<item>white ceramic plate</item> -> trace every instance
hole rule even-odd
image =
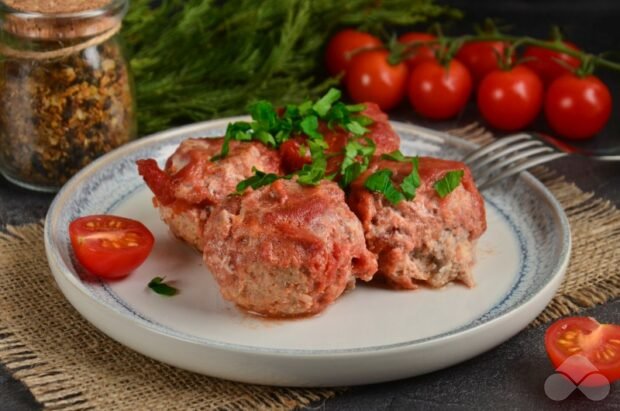
[[[217,377],[253,383],[294,386],[328,386],[372,383],[408,377],[447,367],[488,350],[520,331],[543,310],[560,284],[568,262],[571,242],[567,219],[558,203],[542,184],[527,173],[508,184],[485,192],[488,230],[479,241],[474,275],[477,285],[473,290],[454,283],[440,290],[393,291],[361,285],[343,296],[318,317],[295,320],[267,320],[249,316],[221,298],[216,283],[202,264],[200,255],[171,236],[152,205],[151,194],[137,173],[135,160],[152,156],[162,163],[184,138],[222,135],[227,123],[237,118],[201,123],[171,130],[140,140],[109,153],[76,175],[57,196],[48,213],[45,228],[45,242],[50,267],[60,288],[72,305],[91,323],[115,340],[145,355],[179,367]],[[110,283],[89,279],[76,264],[71,249],[67,229],[70,221],[80,216],[103,213],[117,214],[142,221],[155,234],[156,244],[147,262],[125,280]],[[429,155],[457,159],[474,147],[470,143],[430,130],[395,122],[394,127],[402,137],[402,151],[406,154]],[[175,297],[163,297],[150,291],[146,285],[154,276],[164,276],[182,291]]]

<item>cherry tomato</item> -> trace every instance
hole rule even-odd
[[[510,131],[521,129],[531,123],[541,110],[543,98],[543,86],[541,81],[533,71],[523,66],[517,66],[509,70],[499,70],[489,73],[482,81],[478,89],[478,106],[482,115],[488,123],[499,129]]]
[[[436,46],[418,46],[413,50],[414,54],[405,61],[411,70],[417,65],[423,62],[431,60],[435,60],[435,52]],[[398,39],[400,43],[405,44],[416,42],[423,42],[436,40],[436,36],[428,33],[420,32],[411,32],[401,35]]]
[[[402,62],[392,66],[388,61],[389,51],[381,50],[373,50],[371,51],[364,51],[354,56],[350,63],[345,81],[349,95],[354,101],[359,103],[366,102],[374,102],[384,111],[390,110],[399,104],[402,100],[405,93],[405,89],[408,73],[407,66]]]
[[[333,76],[346,71],[354,52],[364,48],[377,47],[383,45],[380,39],[368,33],[350,29],[347,29],[339,32],[330,39],[326,49],[325,58],[328,72]]]
[[[93,215],[79,218],[71,222],[69,226],[70,239],[77,260],[91,273],[98,276],[110,279],[122,278],[142,264],[148,256],[154,244],[154,238],[151,232],[140,222],[126,218],[110,215]]]
[[[467,43],[461,47],[456,56],[458,60],[462,62],[469,70],[476,85],[483,79],[485,75],[495,70],[499,69],[498,59],[505,54],[505,50],[509,47],[509,43],[498,41],[474,41]]]
[[[570,73],[570,71],[566,66],[572,67],[576,69],[580,66],[580,60],[567,54],[540,47],[532,46],[525,49],[523,57],[530,60],[523,63],[539,75],[545,86],[549,85],[553,80],[564,74]],[[564,40],[563,44],[572,49],[578,50],[575,44]]]
[[[548,328],[545,334],[545,347],[548,355],[554,366],[571,378],[580,380],[588,374],[594,372],[604,375],[610,383],[620,379],[620,325],[608,324],[601,324],[591,317],[569,317],[557,321]],[[589,361],[565,361],[572,356],[584,357]],[[593,364],[596,370],[591,369]],[[577,384],[582,381],[573,381]]]
[[[421,63],[412,71],[409,81],[408,88],[409,98],[412,106],[419,114],[432,119],[446,119],[454,116],[460,112],[466,104],[471,93],[472,87],[472,79],[466,67],[457,60],[452,60],[446,69],[436,61],[429,61]]]
[[[558,78],[552,82],[547,91],[544,106],[545,114],[550,127],[561,136],[572,139],[583,139],[591,137],[600,131],[605,125],[611,115],[612,98],[607,86],[596,77],[591,75],[581,78],[571,74],[567,74]]]

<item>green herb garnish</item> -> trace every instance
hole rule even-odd
[[[263,186],[271,184],[279,178],[276,174],[270,173],[265,173],[253,167],[252,170],[254,173],[254,175],[238,183],[236,187],[236,193],[241,194],[249,187],[257,189]]]
[[[399,149],[392,152],[384,154],[380,157],[383,159],[400,162],[407,162],[411,161],[412,165],[412,169],[409,175],[404,178],[400,186],[400,188],[404,196],[408,200],[412,200],[415,196],[417,188],[421,185],[421,182],[419,174],[419,157],[405,157]]]
[[[412,171],[403,180],[400,187],[404,195],[407,200],[412,200],[415,196],[417,188],[421,185],[421,182],[418,169],[419,169],[419,158],[414,156],[411,160],[412,164]]]
[[[381,157],[383,159],[400,162],[404,162],[407,161],[407,157],[404,156],[400,150],[395,150],[394,152],[382,154]]]
[[[325,117],[331,108],[333,103],[339,100],[341,96],[341,92],[336,89],[331,89],[312,106],[313,110],[321,117]]]
[[[173,296],[178,293],[178,289],[175,288],[164,282],[165,277],[155,277],[148,283],[148,287],[156,293],[162,295],[169,296]]]
[[[370,175],[365,181],[364,185],[368,190],[380,193],[384,195],[388,201],[394,205],[397,204],[405,198],[403,194],[398,189],[391,180],[392,175],[392,171],[388,169],[382,169]]]
[[[228,155],[230,141],[258,141],[271,148],[277,148],[284,142],[294,135],[304,135],[313,141],[322,140],[323,136],[319,131],[320,120],[326,122],[329,127],[339,126],[357,136],[361,136],[368,132],[366,125],[372,124],[373,120],[360,114],[350,115],[364,109],[365,105],[348,106],[339,101],[342,93],[338,90],[332,88],[321,98],[317,102],[307,101],[299,105],[287,105],[280,116],[272,103],[264,101],[259,101],[251,105],[249,109],[252,118],[252,122],[236,122],[228,125],[221,151],[210,160],[214,161],[221,160]],[[313,162],[315,158],[321,156],[313,156]]]
[[[458,187],[464,174],[464,170],[457,170],[455,171],[450,171],[445,174],[443,178],[435,182],[434,186],[436,193],[442,198],[446,197],[451,192]]]
[[[340,167],[340,172],[341,176],[340,185],[345,188],[363,172],[367,169],[376,148],[375,142],[368,138],[363,138],[364,143],[363,145],[361,139],[350,139],[344,149],[344,157]]]

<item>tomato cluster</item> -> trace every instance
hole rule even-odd
[[[604,127],[611,114],[611,95],[607,87],[593,75],[580,76],[575,73],[581,63],[579,59],[564,53],[537,46],[529,46],[524,50],[522,63],[505,67],[500,63],[502,59],[517,60],[513,50],[507,41],[471,41],[460,47],[454,58],[440,62],[437,56],[441,50],[433,35],[426,33],[412,32],[402,35],[398,40],[406,52],[396,56],[387,50],[379,38],[365,32],[349,29],[338,33],[327,43],[326,62],[330,75],[343,75],[343,81],[351,99],[357,102],[372,101],[385,111],[396,108],[407,95],[413,109],[424,117],[437,120],[447,119],[455,116],[465,107],[475,89],[478,108],[483,118],[493,127],[507,131],[514,131],[527,127],[543,110],[550,127],[561,136],[573,139],[591,138]],[[564,41],[565,47],[577,50],[576,45]]]

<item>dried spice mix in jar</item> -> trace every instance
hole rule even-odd
[[[13,183],[36,190],[56,191],[75,173],[98,157],[135,137],[135,112],[132,83],[127,62],[122,53],[118,34],[128,6],[127,0],[1,0],[0,8],[0,172]]]

